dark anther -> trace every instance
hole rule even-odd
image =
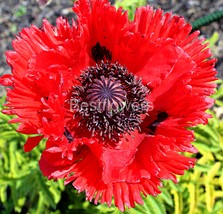
[[[168,114],[165,112],[161,112],[157,114],[157,119],[152,122],[148,127],[150,131],[149,134],[153,135],[156,131],[157,128],[159,124],[168,118]]]
[[[97,42],[95,46],[92,47],[91,51],[92,57],[95,62],[99,62],[103,60],[106,61],[106,60],[110,61],[112,58],[112,54],[105,46],[101,46],[99,42]]]
[[[138,129],[142,121],[141,119],[141,115],[147,113],[149,104],[146,98],[148,91],[147,87],[142,84],[141,79],[129,72],[126,67],[121,66],[119,63],[112,63],[108,62],[104,63],[103,60],[101,63],[87,69],[81,74],[79,81],[80,81],[80,85],[73,88],[71,99],[76,101],[73,109],[74,113],[74,117],[79,120],[79,127],[86,127],[92,134],[92,136],[96,136],[103,139],[111,139],[115,141],[118,141],[121,135]]]
[[[69,142],[70,144],[73,140],[73,138],[71,134],[65,126],[64,131],[64,135],[67,139]]]

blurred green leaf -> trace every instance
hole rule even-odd
[[[209,48],[211,48],[219,41],[220,37],[219,33],[216,31],[215,31],[210,38],[206,39],[205,43],[209,43]]]
[[[16,13],[14,13],[17,18],[24,16],[27,12],[27,8],[23,5],[19,5],[19,6],[15,12]]]
[[[145,6],[146,4],[146,0],[116,0],[114,5],[115,5],[116,8],[122,7],[124,10],[128,11],[129,19],[132,20],[133,20],[135,11],[136,9],[137,8],[141,6]]]

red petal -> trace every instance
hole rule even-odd
[[[31,151],[34,147],[36,147],[43,138],[43,136],[37,136],[35,137],[29,137],[26,142],[24,146],[24,151],[27,152]]]
[[[1,77],[0,78],[0,84],[5,86],[9,86],[13,85],[13,76],[9,74],[6,74]]]
[[[78,17],[78,24],[81,26],[87,26],[83,29],[87,39],[85,42],[85,46],[87,44],[88,49],[88,53],[91,57],[92,52],[92,48],[99,42],[101,46],[103,46],[111,52],[114,53],[114,48],[117,43],[123,36],[127,30],[129,26],[129,22],[128,20],[127,13],[123,13],[121,8],[117,10],[115,7],[110,5],[107,0],[98,1],[86,0],[76,1],[73,8]],[[90,40],[89,38],[90,34]],[[96,62],[91,62],[94,63]]]
[[[20,124],[17,129],[17,131],[23,134],[36,134],[37,130],[32,125],[28,124]]]
[[[47,68],[51,66],[61,65],[69,67],[71,67],[70,60],[64,56],[62,55],[58,52],[51,50],[53,51],[43,51],[39,54],[35,56],[34,55],[29,63],[29,67],[33,69],[34,68],[38,69],[42,69]]]
[[[102,156],[103,168],[103,181],[107,184],[115,181],[116,182],[126,181],[127,177],[126,168],[131,164],[134,159],[138,149],[139,144],[140,144],[145,137],[145,135],[141,135],[136,132],[131,134],[135,136],[133,137],[129,135],[122,139],[120,143],[119,148],[109,149],[109,148],[104,151]]]

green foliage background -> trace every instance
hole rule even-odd
[[[16,125],[7,123],[12,118],[0,112],[0,213],[5,214],[16,213],[39,214],[70,214],[77,213],[90,214],[95,213],[102,214],[109,213],[116,214],[121,213],[117,208],[113,206],[109,208],[105,205],[95,205],[85,200],[84,194],[78,194],[76,190],[70,185],[64,186],[62,180],[56,182],[47,180],[41,173],[38,167],[38,160],[44,147],[44,141],[30,153],[24,153],[23,148],[26,137],[16,132]],[[136,205],[136,207],[131,209],[126,209],[125,214],[163,214],[167,213],[184,214],[219,214],[223,213],[223,121],[221,120],[223,109],[223,83],[219,79],[217,93],[212,97],[217,100],[214,108],[208,112],[214,115],[207,126],[199,126],[194,129],[196,138],[194,144],[200,152],[193,156],[198,159],[196,166],[192,169],[186,172],[184,176],[178,176],[179,183],[175,184],[171,181],[165,181],[160,195],[156,197],[147,196],[144,200],[144,206]],[[146,3],[144,0],[133,0],[130,5],[128,0],[121,1],[117,0],[116,6],[122,6],[130,11],[130,18],[133,18],[135,8]],[[213,46],[216,41],[216,34],[209,41]],[[5,101],[4,96],[0,100],[0,111]]]

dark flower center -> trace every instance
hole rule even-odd
[[[120,82],[119,80],[114,80],[111,78],[106,78],[103,76],[100,77],[102,78],[94,80],[93,84],[87,89],[87,100],[98,105],[98,110],[103,113],[103,112],[108,113],[112,111],[122,107],[123,103],[127,102],[126,101],[126,96],[127,94]]]
[[[108,139],[117,141],[122,134],[130,132],[139,127],[141,120],[141,114],[145,114],[148,110],[149,104],[146,98],[148,92],[148,88],[144,86],[139,78],[128,72],[126,68],[118,63],[102,62],[94,67],[90,67],[82,73],[79,79],[81,85],[73,87],[70,104],[72,112],[74,110],[74,117],[79,118],[79,127],[86,127],[93,134],[91,135],[100,137],[104,140]]]

